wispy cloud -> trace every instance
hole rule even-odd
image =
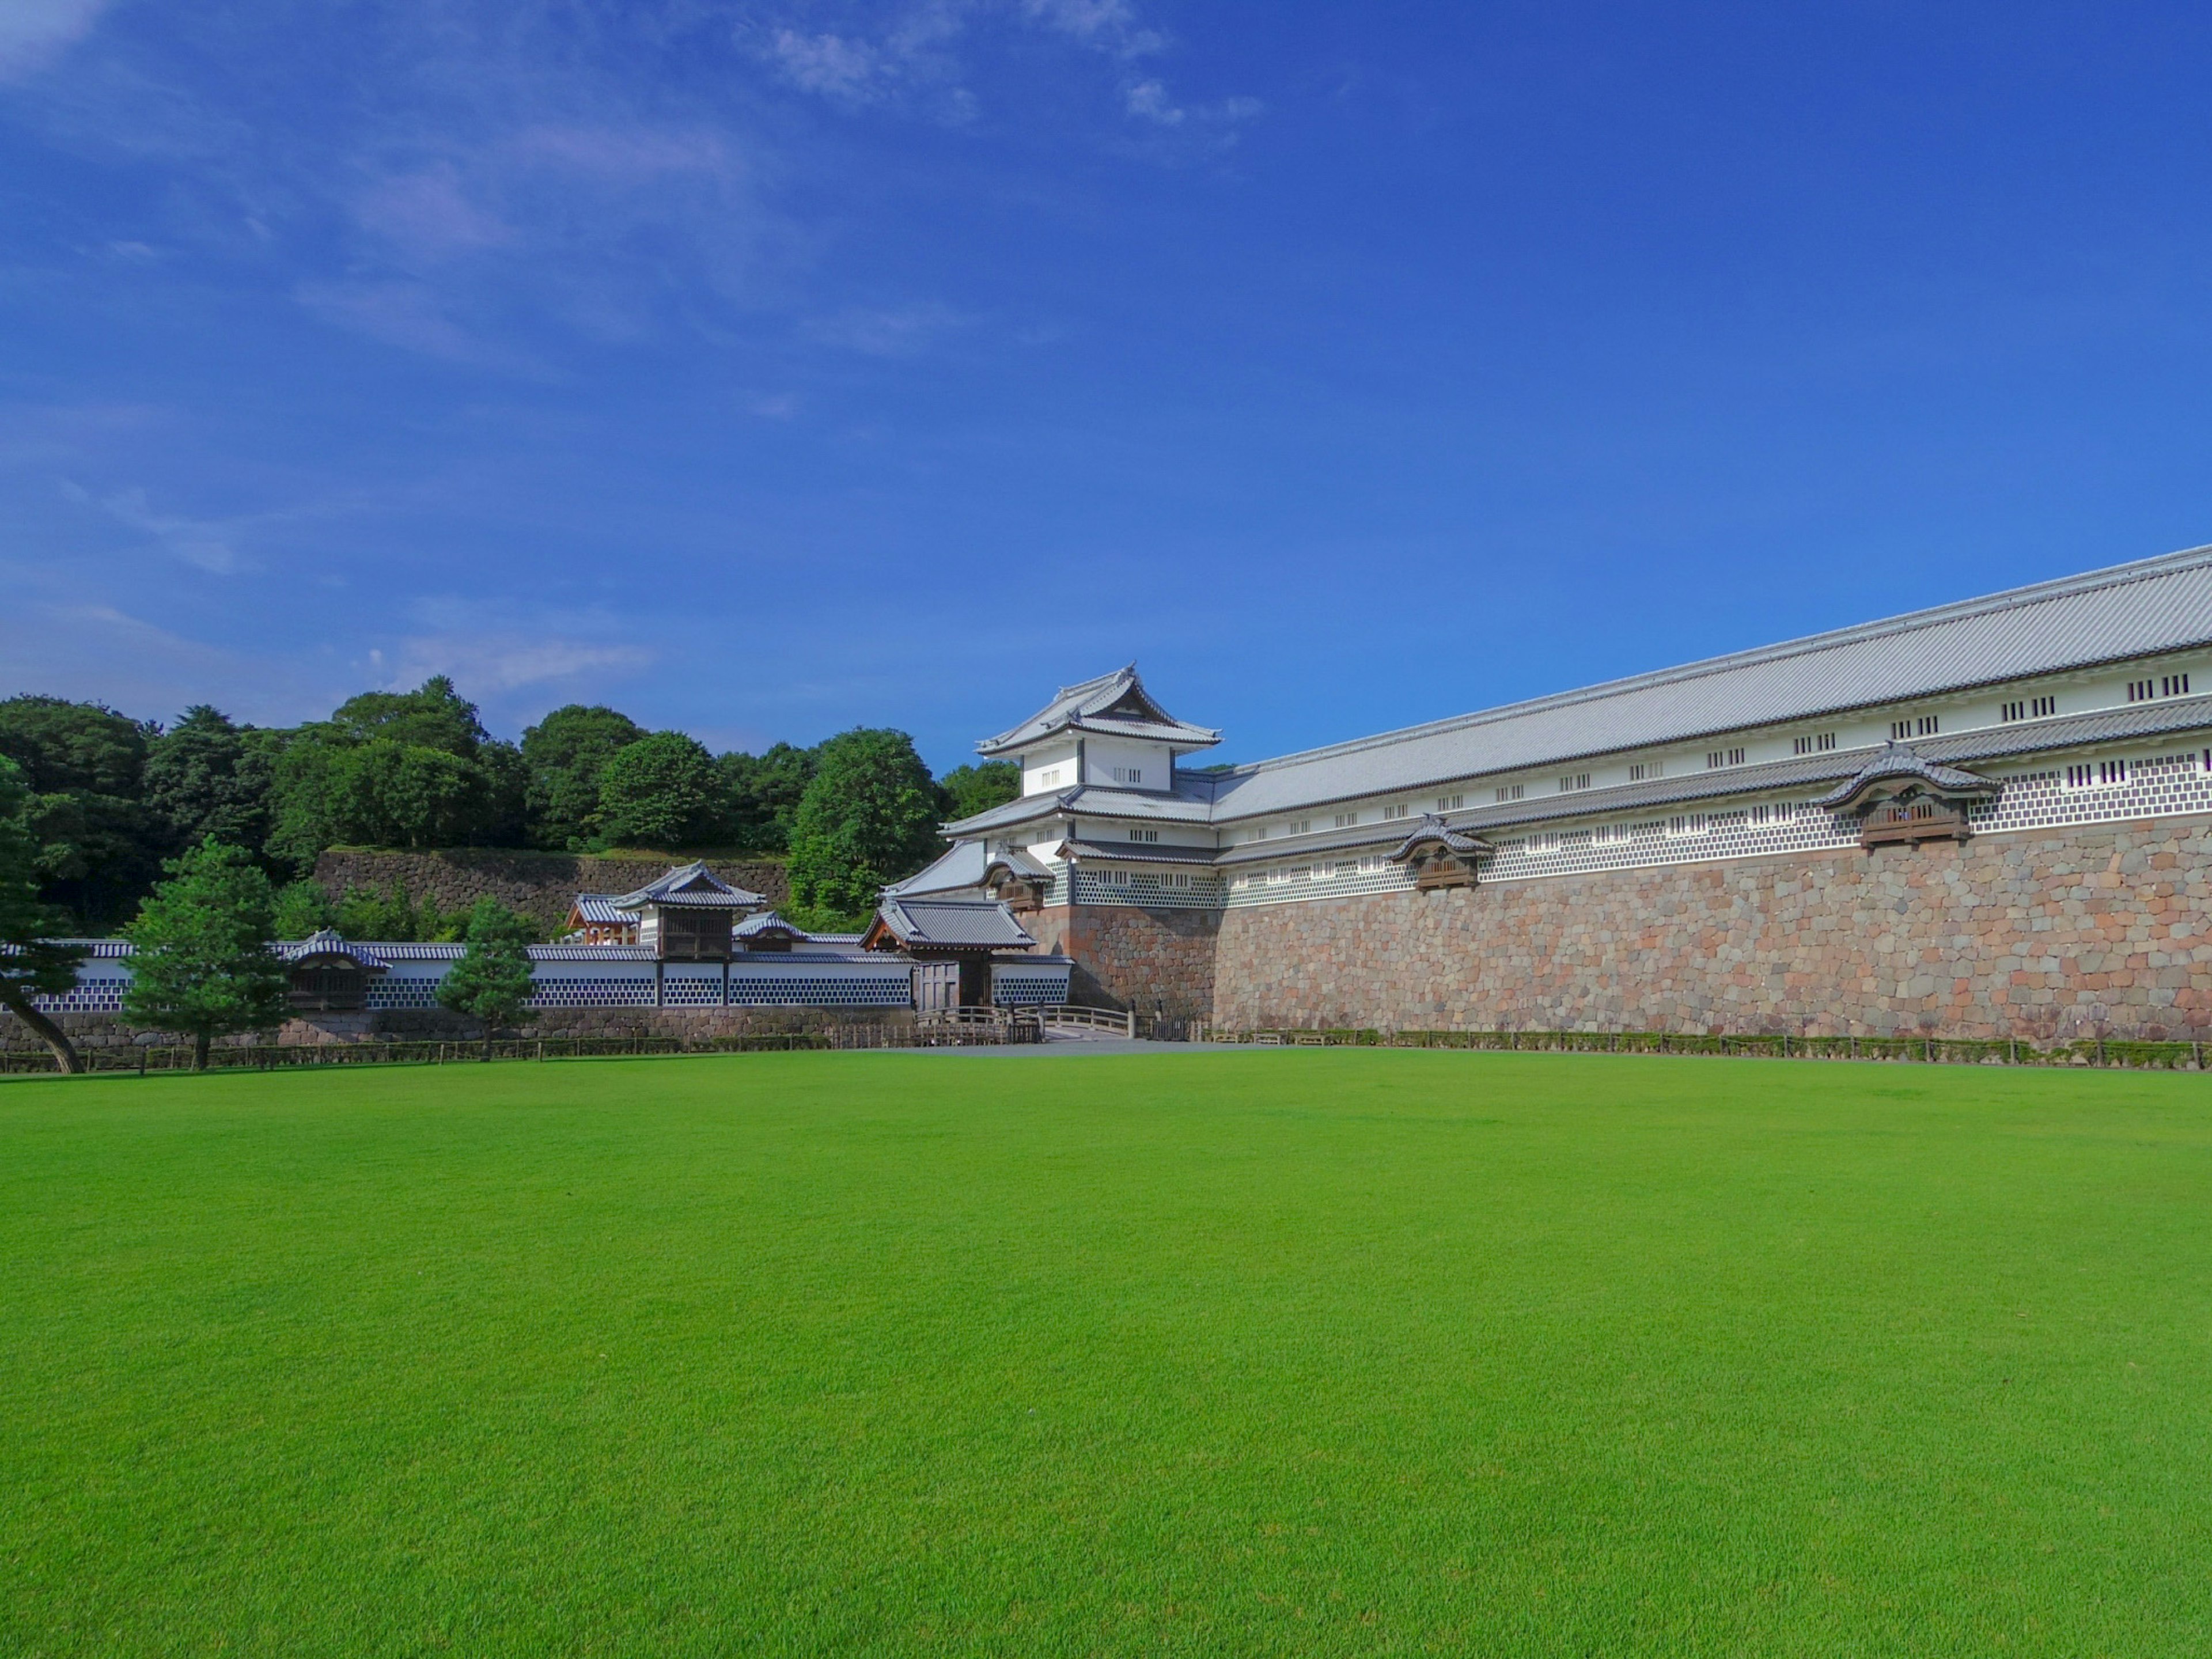
[[[90,33],[109,0],[0,0],[0,80],[12,80],[32,73],[52,62],[70,46]]]
[[[483,635],[469,632],[414,636],[403,640],[391,671],[394,687],[413,686],[433,674],[447,674],[475,693],[491,695],[559,684],[608,683],[643,671],[655,660],[655,653],[641,646],[599,641],[540,637],[516,633]]]
[[[949,332],[967,325],[969,319],[941,304],[922,302],[889,307],[854,307],[808,321],[804,333],[818,343],[869,356],[899,357],[918,355]]]
[[[154,510],[143,489],[133,486],[98,496],[73,482],[64,481],[63,490],[70,499],[93,506],[113,521],[155,540],[170,554],[188,565],[213,574],[228,575],[238,573],[245,565],[234,544],[235,526],[233,523]]]

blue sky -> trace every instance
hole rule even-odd
[[[204,699],[264,722],[315,716],[352,691],[449,671],[507,734],[562,701],[605,701],[727,748],[897,723],[943,768],[1065,683],[1134,659],[1176,713],[1228,729],[1224,756],[1260,757],[2212,539],[2211,13],[2203,8],[1166,4],[1150,0],[933,0],[867,4],[0,1],[0,688],[94,697],[157,719]]]

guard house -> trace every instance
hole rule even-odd
[[[584,933],[583,943],[635,945],[661,961],[727,961],[739,946],[732,933],[738,920],[765,907],[764,896],[732,886],[713,874],[702,861],[673,868],[653,883],[625,895],[578,894],[569,915],[570,926]]]
[[[367,1008],[371,978],[388,973],[390,963],[362,946],[349,943],[333,930],[325,927],[303,941],[280,947],[287,966],[289,1005],[295,1013],[358,1012]]]
[[[1000,952],[1034,951],[1037,943],[1002,902],[980,897],[921,896],[905,898],[885,896],[860,942],[863,950],[901,952],[921,964],[957,965],[957,1006],[981,1007],[994,1006],[994,959]]]

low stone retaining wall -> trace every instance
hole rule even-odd
[[[648,1037],[694,1042],[772,1034],[819,1033],[863,1028],[909,1028],[915,1023],[911,1010],[890,1007],[714,1009],[558,1009],[529,1012],[501,1034],[519,1040]],[[482,1032],[474,1022],[441,1010],[319,1016],[287,1021],[274,1038],[282,1046],[406,1041],[474,1041]],[[76,1046],[86,1052],[178,1046],[190,1041],[179,1034],[138,1030],[108,1014],[64,1014],[54,1018]],[[44,1043],[15,1017],[0,1013],[0,1052],[46,1052]],[[251,1047],[258,1038],[240,1036],[223,1040],[223,1047]]]
[[[445,913],[467,908],[488,895],[550,927],[562,923],[578,891],[621,893],[640,888],[682,860],[676,856],[644,860],[543,853],[514,849],[446,849],[423,852],[331,850],[319,857],[313,877],[336,901],[354,888],[385,894],[396,882],[416,902],[431,896]],[[708,869],[731,884],[764,895],[772,907],[787,902],[790,890],[784,866],[778,862],[708,860]]]

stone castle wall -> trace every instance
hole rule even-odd
[[[416,902],[433,896],[442,911],[465,910],[486,894],[551,927],[562,923],[577,891],[618,893],[637,890],[682,860],[676,855],[650,860],[609,858],[505,849],[446,849],[421,852],[326,850],[317,861],[313,877],[335,900],[356,888],[386,893],[396,882]],[[773,861],[740,862],[708,860],[708,867],[725,882],[763,895],[773,907],[787,902],[789,890],[784,866]]]
[[[1078,963],[1071,977],[1070,1000],[1088,1006],[1104,1006],[1183,1019],[1206,1018],[1214,1003],[1214,966],[1221,912],[1204,909],[1149,909],[1131,906],[1053,906],[1018,917],[1025,929],[1040,940],[1041,950],[1067,954]]]
[[[2168,820],[1867,852],[1849,851],[1616,872],[1421,893],[1230,909],[1221,922],[1213,1018],[1230,1029],[1307,1026],[1937,1035],[1964,1038],[2212,1040],[2212,822]]]

